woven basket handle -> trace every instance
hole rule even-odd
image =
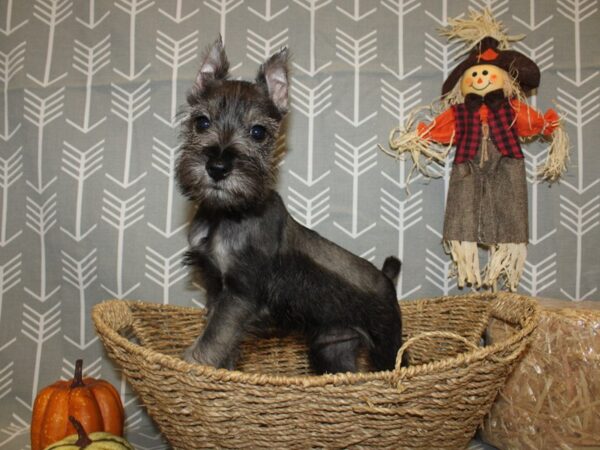
[[[95,325],[100,334],[107,334],[111,332],[117,333],[131,325],[133,321],[133,316],[130,307],[126,301],[118,300],[109,300],[96,305],[92,308],[92,317]]]
[[[479,348],[478,346],[462,336],[452,332],[444,331],[432,331],[420,333],[406,340],[399,350],[397,354],[395,370],[400,370],[403,356],[407,348],[415,342],[421,339],[429,337],[446,338],[453,339],[462,343],[473,349]]]

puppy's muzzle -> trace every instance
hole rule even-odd
[[[218,154],[212,155],[208,160],[205,167],[208,174],[214,181],[219,181],[225,179],[231,172],[233,168],[233,163],[234,157],[233,152],[228,149],[226,149]]]

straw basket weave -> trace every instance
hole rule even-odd
[[[117,362],[167,439],[175,449],[224,448],[341,448],[356,447],[421,448],[464,448],[471,439],[537,325],[536,300],[514,294],[478,294],[401,302],[406,342],[397,356],[407,352],[410,365],[392,371],[318,376],[311,374],[303,341],[298,337],[264,339],[244,344],[238,371],[231,371],[187,363],[178,356],[201,333],[204,317],[201,309],[148,303],[113,300],[96,305],[93,311],[95,326],[110,356]],[[481,339],[491,317],[512,324],[515,332],[493,346],[481,347]]]

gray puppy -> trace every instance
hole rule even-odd
[[[393,282],[400,269],[400,261],[389,256],[381,272],[367,261],[352,254],[296,222],[288,213],[280,197],[274,190],[276,166],[274,155],[279,130],[288,109],[288,54],[286,48],[272,56],[260,67],[255,82],[228,80],[228,62],[222,42],[219,38],[206,53],[194,85],[188,97],[188,108],[183,127],[183,142],[177,163],[176,176],[183,194],[196,203],[198,208],[190,229],[187,262],[196,268],[207,293],[207,323],[202,334],[184,354],[186,361],[234,369],[240,343],[246,336],[255,334],[299,332],[306,336],[311,364],[317,373],[357,371],[357,353],[362,347],[367,347],[372,367],[377,370],[393,369],[401,341],[401,318]]]

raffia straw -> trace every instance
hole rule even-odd
[[[481,286],[481,278],[477,242],[449,240],[444,242],[445,251],[450,254],[453,262],[457,280],[458,287],[461,288],[466,284],[470,284],[476,287]]]
[[[463,41],[469,51],[484,38],[489,36],[495,39],[499,42],[499,49],[504,50],[509,48],[511,42],[519,41],[525,37],[525,34],[515,35],[508,35],[506,28],[502,22],[494,18],[490,9],[486,8],[479,12],[472,10],[467,18],[463,19],[459,18],[453,18],[448,20],[448,26],[441,29],[440,34],[449,38],[449,40],[456,39]]]
[[[539,176],[552,183],[558,180],[567,169],[567,164],[569,160],[569,148],[570,148],[568,135],[561,124],[553,132],[547,158],[543,166],[539,171]]]
[[[404,154],[409,154],[413,162],[413,167],[409,173],[408,180],[410,180],[415,169],[427,177],[433,178],[436,177],[427,170],[428,165],[433,162],[443,165],[450,150],[450,145],[439,150],[435,150],[434,147],[439,147],[438,144],[432,142],[422,136],[416,129],[416,125],[418,118],[424,110],[432,110],[432,105],[417,108],[409,114],[404,124],[391,130],[388,141],[389,150],[379,145],[380,149],[385,153],[395,158],[400,159]],[[434,120],[427,129],[428,132],[436,125]]]
[[[507,288],[512,292],[516,291],[517,286],[522,275],[525,263],[527,252],[527,248],[525,243],[500,243],[490,247],[490,258],[484,270],[484,279],[483,284],[487,286],[495,286],[498,281],[502,281]]]
[[[590,302],[585,306],[566,301],[539,299],[541,310],[539,327],[528,350],[519,362],[482,426],[483,440],[499,448],[532,450],[537,449],[597,449],[600,442],[600,379],[597,375],[600,371],[600,307],[594,305],[598,302]],[[490,345],[500,341],[514,330],[511,326],[492,320],[487,333]]]

